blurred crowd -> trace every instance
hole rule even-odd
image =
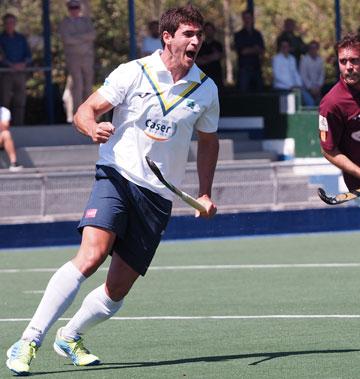
[[[264,57],[266,49],[262,33],[255,28],[254,14],[250,11],[246,10],[241,13],[242,28],[234,33],[231,46],[236,55],[236,63],[234,68],[236,79],[236,89],[239,93],[260,92],[269,90],[280,92],[296,91],[301,97],[302,105],[316,107],[324,93],[325,73],[324,60],[320,55],[320,41],[312,40],[306,43],[298,32],[296,20],[289,18],[284,20],[282,29],[274,42],[276,46],[276,53],[271,57],[272,83],[265,85],[263,75]],[[94,44],[96,33],[89,13],[80,0],[67,0],[66,5],[68,14],[59,24],[57,30],[63,45],[66,73],[66,78],[61,95],[66,122],[71,123],[76,110],[91,92],[94,84]],[[32,68],[32,55],[26,37],[17,31],[17,17],[9,13],[2,16],[3,28],[0,38],[0,105],[10,111],[12,125],[23,125],[25,121],[26,91],[27,79]],[[204,41],[197,58],[197,65],[216,82],[220,92],[224,89],[224,46],[218,39],[217,29],[214,23],[206,22],[204,29]],[[139,56],[145,56],[162,47],[158,29],[158,20],[152,20],[147,25],[147,32],[140,44]]]

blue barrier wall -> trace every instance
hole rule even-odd
[[[360,230],[360,207],[344,207],[340,206],[321,209],[313,209],[290,211],[262,212],[248,212],[232,214],[221,214],[210,220],[198,219],[190,216],[172,217],[164,237],[165,240],[174,239],[205,238],[283,234]],[[55,222],[51,223],[0,225],[0,248],[14,248],[71,245],[80,244],[80,236],[76,230],[77,222]]]

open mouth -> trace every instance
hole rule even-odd
[[[196,55],[196,51],[191,50],[187,50],[189,51],[186,51],[185,55],[189,58],[193,60],[194,60]]]

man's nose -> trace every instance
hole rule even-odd
[[[195,45],[197,45],[201,43],[202,39],[202,37],[195,35],[192,37],[192,41],[191,42]]]
[[[353,68],[353,66],[351,62],[349,61],[348,60],[345,66],[346,69],[348,70],[352,70]]]

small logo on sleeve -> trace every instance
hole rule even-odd
[[[328,132],[328,122],[326,118],[327,117],[325,117],[321,115],[319,115],[319,130]]]
[[[95,218],[97,213],[97,209],[90,209],[86,210],[84,218]]]
[[[322,142],[326,142],[327,138],[328,130],[328,123],[326,117],[319,115],[319,123],[320,139]]]

